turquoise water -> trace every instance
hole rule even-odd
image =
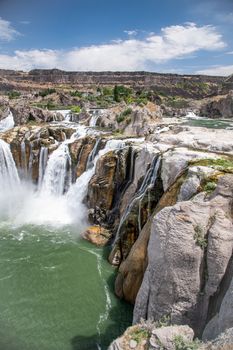
[[[233,120],[226,120],[214,119],[204,118],[200,118],[198,119],[189,119],[187,120],[182,124],[186,125],[199,127],[203,127],[215,129],[221,129],[232,128],[233,130]]]
[[[110,342],[121,333],[132,321],[132,307],[116,298],[113,292],[114,268],[107,263],[106,258],[107,252],[88,243],[78,238],[78,230],[68,227],[58,230],[37,226],[14,227],[4,222],[0,226],[0,350],[89,350],[101,348],[106,349]]]

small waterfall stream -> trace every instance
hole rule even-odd
[[[156,155],[153,160],[150,166],[145,175],[142,183],[140,187],[133,197],[129,204],[127,206],[122,216],[119,224],[114,242],[115,244],[119,239],[120,233],[123,226],[132,210],[134,206],[138,203],[138,227],[139,233],[142,229],[141,224],[141,204],[144,197],[148,189],[149,189],[154,186],[157,177],[158,171],[160,166],[161,158]]]
[[[91,127],[96,127],[96,125],[102,111],[103,110],[95,110],[92,112],[92,116],[90,120],[89,125]]]
[[[11,111],[9,111],[8,116],[0,121],[0,132],[3,132],[9,130],[14,127],[15,124],[14,121],[13,115]]]
[[[39,163],[39,173],[38,184],[38,188],[40,191],[42,184],[42,183],[44,176],[47,163],[48,159],[48,148],[42,146],[40,150]]]

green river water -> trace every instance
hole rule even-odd
[[[78,230],[70,227],[60,229],[38,226],[31,226],[15,227],[3,221],[0,225],[0,350],[83,350],[106,349],[110,342],[120,334],[132,322],[132,307],[116,298],[113,293],[114,269],[106,260],[107,252],[88,243],[78,238]]]

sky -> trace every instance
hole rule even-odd
[[[28,71],[37,68],[49,69],[54,68],[72,71],[149,71],[169,73],[190,74],[229,75],[233,73],[233,0],[101,0],[0,0],[0,68]]]

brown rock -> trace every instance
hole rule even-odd
[[[82,237],[92,243],[98,246],[105,246],[108,242],[111,237],[111,233],[106,229],[100,226],[96,225],[94,226],[92,226],[88,227],[86,231],[82,233]]]

